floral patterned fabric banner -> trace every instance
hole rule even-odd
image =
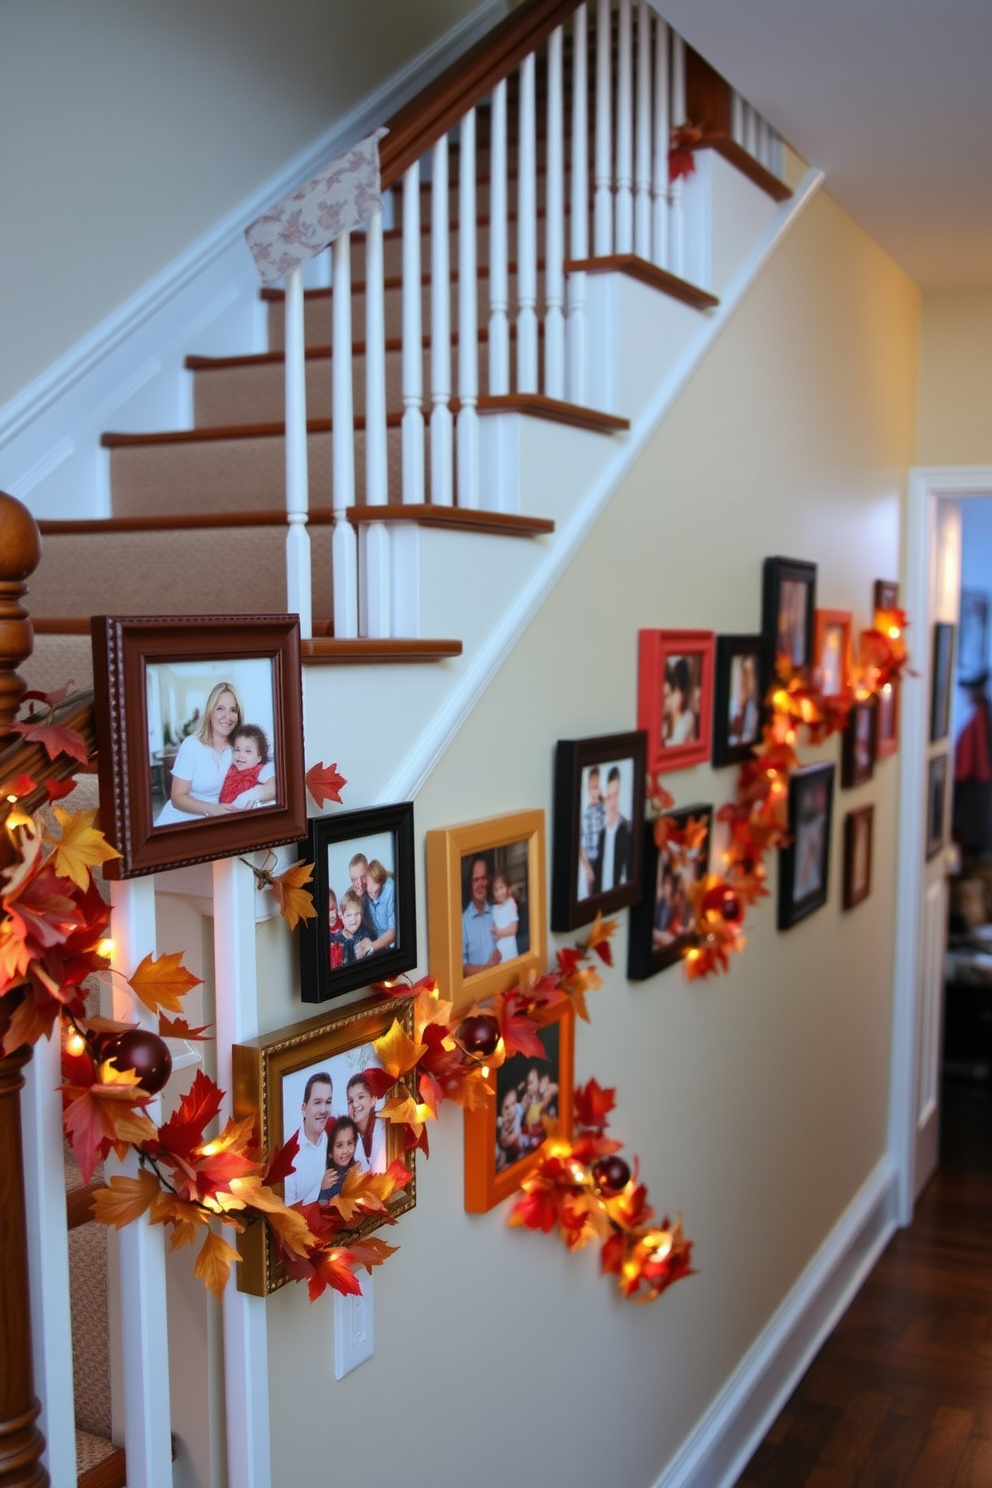
[[[342,154],[246,229],[246,239],[263,283],[272,284],[320,252],[343,233],[368,223],[381,204],[378,140],[388,132],[385,128],[375,131]]]

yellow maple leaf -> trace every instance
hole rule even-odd
[[[194,1243],[200,1232],[200,1227],[207,1221],[201,1214],[198,1220],[182,1219],[173,1221],[169,1242],[169,1251],[174,1251]]]
[[[53,810],[62,834],[55,851],[54,866],[57,876],[71,879],[81,890],[87,890],[90,880],[90,868],[120,857],[120,853],[107,842],[102,832],[93,825],[97,814],[96,810],[74,812],[65,810],[55,805]]]
[[[396,1124],[406,1124],[416,1129],[418,1135],[426,1121],[436,1119],[436,1112],[431,1105],[417,1102],[409,1096],[395,1098],[387,1102],[377,1114],[387,1121]]]
[[[173,1250],[192,1242],[200,1226],[206,1223],[206,1218],[199,1206],[182,1199],[177,1195],[161,1190],[153,1200],[150,1215],[150,1223],[168,1223],[176,1226],[170,1243]]]
[[[396,1191],[398,1185],[391,1169],[382,1174],[371,1174],[356,1167],[349,1170],[341,1190],[331,1202],[346,1223],[365,1214],[388,1213],[388,1201]]]
[[[136,1176],[113,1175],[107,1187],[97,1190],[93,1197],[93,1215],[99,1223],[113,1226],[119,1229],[132,1222],[146,1212],[161,1192],[158,1181],[152,1173],[142,1168]]]
[[[232,1265],[240,1259],[237,1250],[232,1247],[219,1234],[208,1228],[205,1240],[197,1258],[194,1268],[194,1274],[218,1299],[222,1298]]]
[[[414,1041],[420,1043],[424,1028],[435,1023],[447,1027],[451,1020],[453,1011],[453,1001],[441,999],[437,992],[436,984],[430,983],[427,988],[417,993],[413,1005]]]
[[[348,1251],[355,1266],[362,1265],[370,1275],[374,1267],[382,1265],[386,1259],[397,1251],[398,1247],[392,1246],[377,1237],[366,1237],[349,1244]]]
[[[385,1035],[374,1041],[373,1046],[384,1070],[396,1080],[414,1067],[425,1053],[425,1046],[410,1039],[396,1019]]]
[[[183,952],[165,953],[156,960],[151,953],[147,954],[129,979],[128,984],[146,1007],[155,1014],[161,1007],[176,1013],[182,1009],[182,997],[202,981],[182,966]]]
[[[616,933],[619,923],[617,919],[603,920],[601,912],[597,912],[596,916],[586,941],[588,948],[592,949],[599,944],[609,940]]]
[[[303,886],[311,882],[314,867],[312,863],[298,862],[282,873],[271,878],[271,885],[280,911],[292,931],[301,919],[306,920],[317,918],[311,893]]]
[[[305,1256],[309,1248],[317,1242],[300,1211],[289,1207],[256,1175],[231,1179],[231,1189],[246,1205],[264,1212],[271,1227],[278,1237],[283,1249],[295,1255]]]
[[[252,1114],[238,1121],[231,1117],[220,1134],[203,1145],[200,1149],[204,1156],[210,1157],[222,1153],[234,1153],[240,1155],[255,1145],[255,1135],[256,1117]]]

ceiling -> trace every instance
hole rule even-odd
[[[777,129],[810,164],[824,168],[828,191],[924,290],[992,287],[992,0],[728,0],[662,0],[656,7]]]

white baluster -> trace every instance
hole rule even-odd
[[[654,133],[652,252],[653,263],[665,269],[669,266],[670,246],[668,155],[670,146],[671,130],[669,76],[669,26],[659,15],[656,19],[655,54]]]
[[[366,504],[371,507],[388,505],[388,463],[385,370],[384,276],[382,212],[374,213],[367,225],[366,239]],[[364,529],[364,634],[381,638],[390,635],[390,596],[389,533],[384,523],[374,523]]]
[[[611,131],[611,88],[612,16],[610,0],[598,0],[596,43],[596,99],[594,185],[594,257],[610,256],[613,250],[612,140]]]
[[[125,1445],[129,1488],[172,1488],[169,1361],[164,1226],[149,1224],[147,1214],[123,1228],[118,1235],[124,1391]],[[130,973],[145,955],[156,950],[154,877],[147,876],[111,885],[116,964]],[[157,1031],[158,1019],[125,990],[122,978],[114,984],[114,1017]],[[132,1151],[122,1166],[128,1176],[136,1176],[140,1166]],[[161,1100],[156,1097],[146,1112],[155,1123],[161,1120]]]
[[[538,388],[537,311],[536,146],[536,111],[535,94],[536,60],[533,52],[522,63],[519,72],[520,90],[518,172],[517,291],[518,304],[517,327],[517,387],[519,392],[536,392]]]
[[[633,76],[631,0],[619,0],[618,66],[616,126],[616,142],[615,249],[617,253],[628,254],[633,251]]]
[[[770,168],[775,176],[780,180],[784,179],[784,151],[783,140],[776,130],[769,126],[770,140],[769,150],[770,154]]]
[[[670,182],[669,250],[671,271],[680,277],[684,276],[686,253],[683,202],[683,179],[678,179]],[[678,127],[685,123],[685,54],[684,41],[678,33],[672,32],[671,120],[673,127]]]
[[[480,505],[478,398],[478,287],[476,199],[476,113],[473,108],[461,121],[459,139],[459,288],[458,379],[460,407],[456,423],[457,490],[458,506],[475,509]]]
[[[562,400],[565,395],[564,247],[564,150],[563,127],[563,31],[559,25],[549,37],[547,69],[548,84],[546,177],[545,292],[546,299],[544,352],[545,358],[544,390],[549,397]]]
[[[448,138],[445,134],[434,146],[433,161],[431,239],[432,264],[431,273],[431,467],[431,501],[434,505],[453,505],[453,420],[450,407],[451,391],[451,348],[450,303]]]
[[[583,2],[575,12],[573,30],[572,77],[570,253],[573,260],[585,261],[589,254],[587,51],[587,6]],[[570,275],[568,291],[569,397],[572,402],[584,406],[587,398],[586,295],[586,273],[573,271]]]
[[[225,1096],[220,1116],[222,1126],[233,1113],[231,1094],[233,1086],[232,1046],[258,1035],[255,900],[256,891],[250,870],[233,858],[213,863],[215,1016],[217,1081]],[[224,1373],[228,1482],[242,1488],[267,1488],[272,1479],[268,1402],[267,1326],[265,1299],[239,1292],[233,1273],[223,1295]]]
[[[744,102],[740,94],[736,89],[731,89],[731,134],[734,141],[738,144],[743,145],[744,133],[744,119],[743,114]]]
[[[489,336],[489,393],[500,396],[509,392],[508,254],[507,131],[507,85],[504,79],[494,88],[491,98],[490,199],[490,313]]]
[[[421,254],[420,164],[416,161],[404,174],[402,251],[403,261],[403,338],[402,361],[403,402],[402,441],[402,499],[405,504],[423,504],[425,495],[425,442],[423,408],[423,372]]]
[[[337,237],[332,246],[333,320],[332,386],[333,532],[333,577],[334,635],[339,638],[356,637],[358,632],[357,543],[355,533],[347,514],[355,499],[354,440],[354,417],[353,413],[350,232]]]
[[[638,0],[636,126],[635,203],[634,251],[641,259],[650,260],[652,216],[651,181],[651,13],[645,0]]]
[[[744,147],[748,154],[755,156],[757,144],[757,120],[755,110],[749,102],[744,104]]]
[[[762,166],[768,167],[768,133],[766,121],[760,113],[756,113],[756,128],[755,132],[756,158]]]
[[[288,524],[286,542],[287,586],[287,610],[300,616],[301,637],[308,638],[312,635],[311,549],[308,528],[308,472],[303,269],[297,266],[286,279],[284,301],[285,323],[284,343],[286,507]]]

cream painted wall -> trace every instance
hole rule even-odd
[[[915,463],[922,466],[992,464],[992,289],[924,294],[922,305],[922,326],[917,439]]]
[[[0,191],[6,227],[0,239],[0,316],[5,347],[0,369],[0,404],[25,385],[406,62],[475,8],[476,0],[288,0],[276,6],[253,0],[6,0],[0,9]]]
[[[461,1118],[445,1111],[418,1172],[418,1206],[389,1237],[402,1249],[375,1278],[376,1357],[338,1385],[333,1381],[329,1304],[310,1307],[300,1288],[286,1288],[267,1303],[274,1481],[373,1481],[396,1472],[441,1488],[504,1488],[507,1480],[648,1488],[680,1445],[881,1158],[886,1142],[898,758],[881,763],[871,784],[835,794],[829,904],[796,929],[777,933],[773,898],[750,915],[749,947],[726,978],[690,986],[676,967],[641,985],[625,981],[626,918],[616,944],[618,966],[592,1001],[592,1024],[578,1028],[577,1077],[617,1086],[616,1135],[634,1150],[659,1210],[683,1210],[700,1272],[648,1309],[621,1304],[597,1272],[594,1252],[569,1257],[556,1240],[507,1228],[501,1212],[473,1218],[463,1213]],[[819,195],[772,260],[416,801],[417,831],[535,806],[550,812],[554,741],[635,727],[637,627],[684,626],[745,633],[759,628],[762,557],[776,552],[818,561],[820,601],[868,618],[873,579],[898,574],[901,491],[913,456],[919,305],[918,291],[825,195]],[[873,895],[850,914],[839,908],[843,813],[868,802],[877,807]],[[274,924],[260,938],[265,1027],[300,1018],[290,937]],[[728,800],[734,771],[699,767],[669,776],[678,804]],[[334,745],[343,773],[362,736]],[[803,757],[840,760],[836,741]]]

